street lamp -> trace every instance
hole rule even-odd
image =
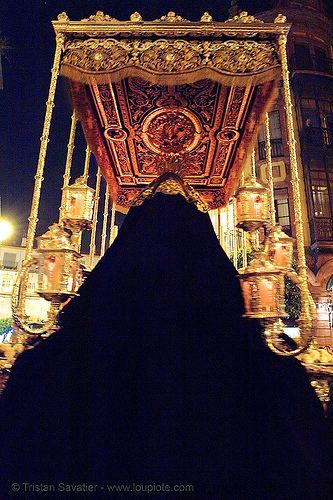
[[[0,245],[4,239],[5,240],[11,233],[12,231],[12,228],[9,222],[3,219],[0,219]]]

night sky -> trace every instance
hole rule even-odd
[[[224,21],[229,17],[230,2],[206,0],[171,1],[167,0],[125,0],[119,1],[89,0],[2,0],[0,8],[0,36],[8,39],[9,48],[2,58],[4,90],[0,90],[0,191],[2,215],[14,225],[15,232],[9,243],[20,244],[22,233],[27,227],[29,215],[45,111],[55,47],[55,37],[51,22],[56,19],[58,14],[65,11],[71,20],[86,18],[100,10],[120,20],[128,20],[132,12],[139,11],[144,20],[155,20],[171,10],[192,21],[198,21],[206,9],[216,21]],[[69,132],[71,111],[64,81],[60,78],[58,83],[45,169],[45,179],[43,184],[37,235],[42,234],[51,223],[57,222]],[[240,8],[254,14],[270,7],[270,0],[239,0]],[[74,178],[82,173],[84,161],[84,148],[81,140],[82,146],[76,145],[74,152]]]

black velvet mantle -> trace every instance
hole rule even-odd
[[[179,195],[170,196],[159,193],[153,198],[130,210],[114,243],[80,289],[80,296],[70,301],[62,313],[60,330],[18,357],[1,401],[0,456],[3,498],[8,498],[12,482],[21,484],[15,498],[65,498],[67,494],[57,492],[60,483],[98,485],[94,492],[79,494],[78,498],[156,498],[214,500],[330,499],[330,438],[321,406],[309,382],[305,371],[297,360],[277,356],[269,351],[262,342],[259,326],[242,318],[243,303],[236,271],[219,244],[207,214],[201,213]],[[192,493],[107,493],[107,484],[133,485],[140,485],[193,485]],[[55,491],[38,496],[36,490],[29,493],[23,483],[55,485]]]

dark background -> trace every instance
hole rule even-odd
[[[172,1],[148,0],[117,0],[113,2],[102,0],[16,0],[2,0],[0,8],[0,37],[6,38],[9,46],[2,58],[3,82],[4,87],[0,92],[0,191],[2,216],[9,220],[14,227],[14,233],[8,243],[20,244],[22,235],[27,228],[41,137],[55,47],[55,37],[51,22],[56,19],[58,14],[65,11],[71,20],[86,18],[100,10],[120,20],[128,20],[133,12],[139,11],[144,20],[154,20],[172,10],[177,14],[192,21],[198,21],[204,12],[208,11],[216,21],[225,21],[229,16],[230,2],[203,0]],[[71,112],[68,98],[62,77],[58,82],[47,155],[39,214],[40,221],[37,227],[37,235],[42,234],[50,224],[58,220],[62,181],[67,149]],[[272,1],[243,0],[238,2],[240,8],[252,14],[271,8]],[[73,163],[74,172],[72,179],[82,173],[84,162],[84,148],[83,141],[76,141]],[[328,8],[333,15],[333,2],[328,0]],[[94,186],[93,176],[89,183]],[[96,168],[92,160],[92,170]]]

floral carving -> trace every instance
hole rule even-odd
[[[136,146],[138,166],[140,174],[145,175],[152,175],[156,174],[156,165],[155,161],[157,156],[149,150],[141,143],[137,143]]]
[[[217,50],[212,56],[212,63],[214,67],[219,68],[231,73],[247,73],[263,71],[269,68],[278,61],[274,45],[267,43],[260,43],[253,41],[228,41],[221,44],[217,42],[216,45]]]
[[[226,160],[229,150],[229,144],[221,144],[220,150],[218,156],[215,166],[214,171],[214,176],[218,176],[221,175],[224,169]]]
[[[213,19],[211,15],[206,11],[202,16],[200,20],[202,22],[212,22]]]
[[[116,19],[106,14],[105,14],[101,11],[97,11],[95,15],[91,15],[89,18],[83,19],[82,20],[82,21],[89,22],[112,22],[117,21]]]
[[[68,15],[64,12],[63,12],[57,16],[58,21],[68,22],[69,20],[69,19]]]
[[[130,20],[130,21],[135,22],[140,22],[142,21],[142,17],[139,12],[138,13],[137,11],[132,14],[131,13]]]
[[[66,50],[64,55],[63,62],[92,72],[105,71],[124,66],[129,62],[129,54],[128,45],[129,44],[110,39],[103,40],[93,39],[71,42],[66,46]]]
[[[247,23],[263,23],[263,21],[255,18],[254,16],[248,15],[248,12],[244,11],[243,11],[238,14],[225,22]]]
[[[129,163],[128,157],[126,153],[126,147],[124,143],[122,142],[118,142],[114,141],[113,144],[114,148],[116,152],[119,166],[121,170],[122,174],[126,174],[131,173],[131,171],[128,163]]]
[[[174,22],[187,21],[184,19],[180,16],[175,14],[175,12],[171,11],[169,12],[168,12],[167,16],[163,16],[158,20],[155,21],[159,21]]]
[[[174,153],[186,150],[190,147],[194,140],[195,136],[195,128],[193,122],[188,117],[183,114],[172,111],[167,112],[163,112],[154,117],[149,124],[146,132],[150,143],[159,151],[167,153],[172,152]]]
[[[126,81],[127,93],[130,111],[131,119],[133,124],[137,123],[146,112],[153,109],[155,106],[155,100],[160,97],[165,88],[165,87],[158,85],[154,85],[147,81],[141,78],[128,78]]]
[[[195,82],[192,84],[184,84],[177,87],[177,88],[187,100],[189,104],[188,105],[191,109],[195,110],[204,121],[211,124],[214,118],[214,113],[218,88],[218,83],[214,82],[211,80],[206,79]]]
[[[202,59],[199,45],[184,41],[173,41],[159,40],[142,52],[139,60],[141,67],[162,72],[173,72],[190,70],[199,67]]]
[[[107,119],[107,123],[110,124],[117,125],[118,123],[118,119],[115,107],[114,106],[111,92],[108,84],[101,84],[99,85],[98,86],[98,91],[104,111]]]
[[[260,72],[278,64],[278,58],[274,44],[268,42],[244,41],[231,40],[223,42],[204,42],[180,40],[160,40],[139,42],[135,40],[126,42],[110,39],[101,39],[76,40],[67,44],[62,63],[93,72],[104,72],[114,70],[120,67],[135,66],[150,72],[165,73],[177,73],[196,70],[202,67],[209,67],[224,73],[241,74]]]
[[[227,127],[236,127],[240,109],[244,98],[245,88],[243,87],[236,87],[234,91],[232,101],[230,105],[228,114],[226,118],[225,125]]]

